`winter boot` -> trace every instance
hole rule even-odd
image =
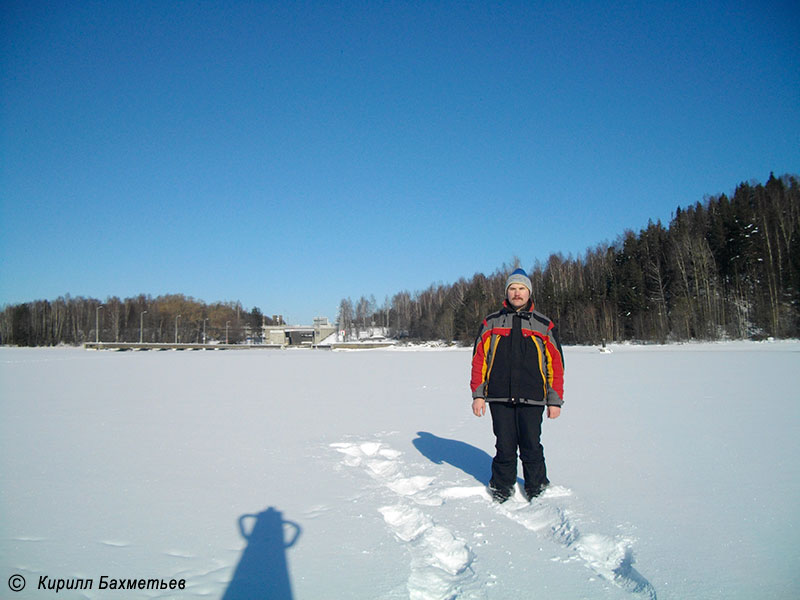
[[[547,488],[549,484],[549,482],[544,483],[532,486],[525,486],[525,492],[527,497],[530,502],[535,498],[540,496]]]
[[[514,489],[500,488],[489,485],[489,491],[491,496],[494,502],[501,504],[507,501],[511,496]]]

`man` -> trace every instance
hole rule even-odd
[[[504,502],[513,494],[517,476],[517,448],[522,461],[525,492],[529,500],[541,494],[548,485],[543,449],[540,440],[543,414],[546,407],[548,418],[554,419],[559,416],[563,402],[563,381],[564,363],[560,343],[553,322],[542,314],[534,311],[531,299],[532,285],[524,270],[516,269],[506,280],[506,296],[502,308],[484,319],[474,346],[471,371],[472,411],[478,418],[485,414],[487,401],[491,412],[497,451],[492,463],[492,473],[488,488],[496,502]]]

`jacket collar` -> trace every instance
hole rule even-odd
[[[502,311],[506,314],[518,314],[522,317],[529,317],[533,308],[533,301],[529,300],[526,306],[517,311],[509,304],[507,299],[502,302]]]

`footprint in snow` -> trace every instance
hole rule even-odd
[[[434,477],[422,476],[406,477],[402,471],[399,452],[379,443],[339,443],[330,445],[345,456],[344,463],[350,466],[360,466],[372,477],[399,496],[401,502],[378,509],[389,529],[398,540],[405,544],[410,555],[410,573],[406,584],[411,600],[451,600],[457,597],[478,599],[485,597],[471,567],[474,556],[466,542],[456,536],[447,528],[436,522],[418,506],[440,506],[444,501],[432,487]]]
[[[571,489],[554,484],[530,504],[518,489],[510,501],[496,508],[500,513],[538,535],[546,537],[572,551],[589,568],[601,577],[628,591],[656,600],[656,589],[633,567],[634,559],[630,539],[599,534],[582,534],[569,517],[569,510],[556,501],[572,495]],[[442,527],[434,525],[433,521],[418,508],[400,504],[379,509],[386,523],[401,542],[414,545],[412,552],[412,574],[409,580],[409,590],[428,590],[419,597],[436,598],[450,598],[459,585],[455,581],[445,585],[423,572],[432,568],[453,577],[471,570],[472,552],[467,545]],[[330,444],[333,448],[345,455],[344,464],[364,467],[365,471],[398,495],[419,505],[439,506],[447,499],[462,499],[476,496],[495,506],[485,486],[459,486],[437,489],[432,485],[435,478],[424,476],[404,477],[399,459],[401,453],[378,442]]]

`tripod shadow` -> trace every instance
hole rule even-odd
[[[289,600],[293,598],[291,584],[286,557],[286,550],[296,544],[301,532],[301,527],[295,523],[283,519],[283,513],[272,507],[256,515],[242,515],[238,521],[239,531],[248,543],[242,555],[222,600],[243,600],[257,598],[272,600]],[[251,520],[255,520],[248,533],[247,528]]]
[[[428,432],[417,432],[418,437],[413,440],[414,445],[420,453],[436,464],[448,463],[474,478],[483,485],[488,485],[491,474],[492,457],[484,451],[464,442],[440,437]]]

